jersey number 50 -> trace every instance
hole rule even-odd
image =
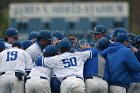
[[[17,59],[17,51],[13,51],[11,52],[7,52],[7,57],[6,61],[12,61]]]
[[[74,57],[73,57],[69,59],[62,59],[63,64],[67,64],[63,67],[66,68],[73,66],[77,66],[76,58]]]

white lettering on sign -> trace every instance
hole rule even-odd
[[[14,4],[10,4],[10,8],[9,10],[10,14],[10,18],[37,18],[58,17],[128,17],[129,15],[129,6],[127,2],[93,2],[89,2],[87,3],[24,3]]]

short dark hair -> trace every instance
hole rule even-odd
[[[6,49],[0,49],[0,53],[1,52]]]
[[[45,57],[49,57],[57,55],[58,53],[57,54],[53,54],[49,55],[48,54],[44,52],[43,55]]]
[[[8,40],[7,36],[5,36],[4,41],[7,42]]]

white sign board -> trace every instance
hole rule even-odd
[[[10,18],[40,18],[63,17],[128,17],[129,15],[129,4],[126,2],[84,2],[78,3],[72,2],[74,3],[20,3],[10,4],[10,8],[9,10],[10,14]]]

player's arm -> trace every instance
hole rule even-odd
[[[56,56],[52,56],[54,57],[45,57],[41,60],[43,60],[43,66],[51,68],[54,68],[57,61],[57,59],[60,59]]]
[[[35,51],[37,50],[30,49],[26,49],[26,53],[27,51],[31,57],[33,64],[36,60],[38,55]]]
[[[98,51],[96,49],[92,48],[88,49],[85,51],[80,53],[82,54],[80,54],[85,61],[86,61],[86,60],[98,55]]]
[[[98,50],[94,48],[85,48],[86,51],[89,50],[92,52],[91,56],[93,57],[98,55]]]
[[[140,71],[140,64],[133,52],[130,50],[127,52],[126,59],[126,63],[130,70],[133,71]]]
[[[108,53],[110,50],[109,46],[108,48],[103,51],[100,52],[100,53],[106,60],[106,57]]]

